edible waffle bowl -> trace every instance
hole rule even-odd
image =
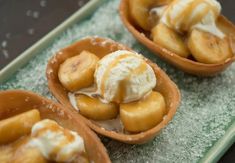
[[[188,158],[193,162],[205,163],[218,161],[235,141],[235,121],[231,114],[234,107],[234,101],[232,100],[234,96],[234,64],[225,72],[213,78],[199,78],[188,75],[171,68],[171,66],[167,65],[160,60],[157,60],[161,65],[179,85],[183,97],[182,99],[181,106],[171,123],[164,129],[162,133],[151,142],[144,145],[128,145],[111,140],[103,138],[105,144],[109,151],[110,157],[113,162],[127,162],[127,160],[134,162],[145,162],[149,161],[162,162],[172,162],[172,160],[179,162],[189,162]],[[64,22],[24,52],[6,67],[0,71],[0,90],[13,89],[28,89],[39,93],[44,96],[52,97],[48,90],[44,71],[48,58],[54,54],[54,51],[66,46],[75,40],[79,39],[87,35],[93,35],[94,28],[97,35],[111,37],[120,42],[126,42],[136,50],[146,51],[145,55],[153,60],[157,59],[154,55],[138,44],[122,27],[117,10],[120,0],[90,0],[87,4]],[[217,108],[216,113],[220,108],[221,117],[231,118],[231,121],[225,121],[219,126],[224,128],[223,130],[219,129],[210,129],[206,128],[206,133],[211,135],[205,138],[201,132],[192,128],[193,133],[193,137],[190,137],[191,132],[178,131],[177,128],[186,129],[190,129],[190,125],[184,123],[196,125],[200,128],[201,124],[205,124],[207,120],[199,118],[198,112],[194,112],[195,109],[204,110],[209,108],[209,106]],[[221,100],[214,99],[214,103],[203,97],[211,96],[214,86],[218,86],[224,90],[217,91],[218,97],[225,95],[226,97]],[[233,17],[232,13],[233,5],[233,0],[223,1],[224,9],[229,11],[228,16]],[[199,97],[204,103],[205,102],[209,105],[205,109],[200,104],[201,109],[194,105]],[[198,89],[200,93],[198,98],[193,94],[188,92],[192,89]],[[215,116],[208,112],[204,112],[206,117]],[[191,142],[196,148],[184,144]],[[180,148],[176,146],[172,146],[168,143],[176,143]],[[208,125],[214,126],[214,121],[210,121]],[[117,28],[122,32],[117,34]],[[216,136],[216,134],[222,132],[222,135]],[[198,117],[200,122],[195,121]],[[113,21],[104,21],[108,19]],[[202,143],[200,147],[198,143]],[[186,102],[185,98],[189,99]],[[191,114],[191,117],[186,116]],[[216,120],[221,120],[216,117]],[[180,123],[181,119],[184,122]],[[204,90],[207,86],[208,89]],[[227,102],[221,102],[222,100]]]
[[[90,37],[81,40],[61,50],[50,59],[47,66],[47,73],[48,85],[51,92],[64,107],[68,109],[74,113],[78,117],[84,120],[87,125],[95,131],[100,134],[119,141],[132,144],[141,144],[146,142],[154,138],[154,136],[158,134],[162,128],[163,128],[168,124],[175,114],[180,102],[180,95],[179,91],[177,87],[163,71],[155,64],[149,60],[146,61],[153,69],[155,73],[157,80],[157,85],[154,90],[158,91],[164,96],[166,103],[167,113],[162,122],[150,129],[146,131],[134,134],[129,134],[108,130],[100,126],[94,121],[87,118],[78,113],[72,106],[68,97],[68,91],[63,87],[58,78],[58,70],[61,64],[67,59],[74,56],[80,54],[84,50],[88,51],[95,54],[100,58],[112,52],[119,50],[132,50],[127,47],[121,44],[115,42],[109,39],[102,38],[96,37]]]
[[[77,132],[84,140],[85,144],[86,151],[90,162],[107,163],[111,162],[105,148],[99,139],[82,121],[79,117],[75,117],[71,114],[69,110],[64,109],[61,105],[54,102],[29,91],[15,90],[11,90],[7,91],[0,91],[0,120],[13,116],[32,109],[37,109],[40,113],[42,119],[50,119],[54,120],[64,127]]]
[[[232,38],[234,38],[230,39],[231,43],[231,46],[234,54],[232,58],[229,58],[225,61],[221,63],[213,64],[206,64],[195,61],[190,59],[184,58],[157,44],[152,41],[149,36],[150,34],[145,31],[136,25],[132,19],[129,14],[129,5],[128,0],[121,0],[120,6],[119,7],[119,11],[121,19],[123,23],[126,27],[133,35],[138,41],[144,45],[155,54],[168,62],[178,68],[188,73],[200,76],[209,76],[214,75],[224,70],[235,61],[235,40],[232,40],[234,39],[235,35],[235,26],[228,20],[224,17],[225,16],[220,15],[217,21],[217,24],[220,29],[227,35]]]

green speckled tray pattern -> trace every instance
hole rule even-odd
[[[24,89],[33,91],[46,97],[54,99],[48,90],[45,72],[47,61],[58,50],[84,37],[95,35],[103,37],[107,37],[127,45],[158,64],[170,77],[178,86],[181,92],[182,98],[181,104],[175,116],[168,126],[152,141],[143,145],[128,145],[107,138],[101,137],[109,153],[110,157],[113,162],[131,162],[136,163],[151,162],[170,163],[174,162],[183,163],[206,162],[216,162],[231,145],[235,139],[235,63],[224,72],[214,77],[206,78],[202,78],[189,75],[171,66],[157,57],[136,41],[133,37],[124,27],[119,17],[118,12],[119,0],[91,0],[90,2],[55,29],[27,50],[0,72],[0,90],[15,89]]]

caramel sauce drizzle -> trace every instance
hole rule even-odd
[[[130,79],[132,75],[139,75],[143,73],[145,70],[146,72],[147,66],[147,62],[146,64],[143,60],[140,65],[136,68],[131,71],[119,84],[118,88],[119,88],[114,98],[114,100],[118,103],[119,103],[123,102],[125,95],[126,97],[126,92],[125,92],[127,84],[127,83]]]
[[[132,72],[124,79],[118,83],[118,89],[114,97],[114,101],[118,103],[122,102],[125,96],[126,96],[126,91],[125,93],[127,82],[131,76],[131,75],[135,74],[139,74],[145,71],[147,67],[145,62],[143,61],[136,69],[132,70]],[[107,79],[111,72],[112,68],[114,68],[121,60],[130,56],[139,57],[134,54],[123,54],[114,59],[107,67],[105,71],[102,79],[101,80],[101,94],[104,95],[105,87],[105,86]]]
[[[116,94],[115,98],[114,98],[116,102],[117,100],[119,104],[120,103],[124,101],[124,97],[126,96],[126,92],[125,92],[127,84],[127,83],[133,75],[139,75],[143,73],[145,70],[146,72],[147,66],[147,62],[146,64],[143,60],[139,66],[131,71],[125,79],[121,81],[119,85],[118,94]]]
[[[171,24],[175,26],[179,20],[183,18],[183,22],[187,22],[186,23],[182,25],[182,29],[185,30],[187,30],[190,26],[194,25],[200,21],[210,10],[212,10],[216,16],[216,8],[206,1],[204,0],[195,0],[193,1],[187,5],[187,6],[180,14],[179,13],[175,19],[171,19],[169,14],[165,15],[168,17],[166,17],[167,21],[171,23]],[[201,3],[207,4],[206,5],[206,7],[201,11],[200,12],[191,22],[190,20],[190,16],[193,12],[193,10]],[[169,12],[178,1],[175,1],[169,6],[168,10]]]
[[[104,95],[106,81],[108,77],[109,76],[112,69],[113,68],[118,64],[121,60],[130,56],[135,56],[136,58],[136,55],[132,54],[124,54],[122,55],[121,55],[114,59],[107,67],[101,80],[101,86],[100,90],[102,95]]]
[[[53,158],[55,158],[57,153],[60,151],[61,147],[65,146],[65,145],[70,143],[70,142],[74,141],[75,137],[69,132],[69,130],[61,128],[61,127],[56,124],[47,124],[46,127],[44,127],[40,129],[36,132],[37,133],[33,135],[33,137],[37,137],[36,138],[41,136],[42,135],[47,131],[58,132],[62,132],[62,133],[66,139],[64,139],[61,141],[59,146],[55,148],[50,152],[50,156],[48,157]]]

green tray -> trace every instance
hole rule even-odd
[[[200,78],[186,74],[164,62],[136,41],[133,37],[124,27],[118,15],[119,0],[92,0],[60,25],[24,52],[17,58],[2,70],[0,72],[0,90],[13,89],[24,89],[31,90],[44,96],[54,99],[47,87],[47,83],[45,75],[45,70],[48,59],[58,50],[84,37],[92,35],[97,35],[103,37],[107,37],[125,44],[149,58],[161,67],[179,87],[182,95],[182,102],[175,116],[168,126],[152,141],[143,145],[128,145],[106,138],[102,137],[102,140],[108,150],[110,157],[113,162],[188,162],[216,162],[234,142],[235,136],[235,65],[230,66],[226,71],[214,77],[208,78]]]

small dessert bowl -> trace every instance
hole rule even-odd
[[[110,53],[119,50],[127,50],[132,51],[131,49],[123,45],[106,38],[94,37],[87,37],[63,49],[58,52],[50,59],[48,63],[46,72],[48,81],[48,86],[51,92],[62,105],[64,105],[64,108],[72,111],[74,115],[78,117],[83,119],[86,124],[92,129],[98,133],[105,136],[125,143],[134,144],[141,144],[146,142],[154,138],[154,136],[158,134],[162,128],[164,128],[171,120],[176,112],[177,108],[180,103],[180,93],[177,87],[163,71],[155,64],[149,60],[146,61],[152,68],[154,72],[157,79],[157,84],[154,89],[162,94],[165,100],[167,112],[164,118],[159,124],[152,128],[142,132],[136,133],[127,133],[111,130],[100,125],[97,121],[89,119],[79,113],[72,105],[68,96],[68,92],[63,86],[59,80],[58,75],[58,71],[60,66],[66,59],[70,58],[79,54],[83,51],[88,51],[95,54],[100,58],[101,58]]]
[[[181,70],[188,73],[200,76],[211,76],[216,74],[224,70],[235,61],[235,26],[228,20],[223,16],[221,14],[218,18],[216,23],[220,30],[224,33],[230,37],[230,44],[233,54],[233,56],[229,58],[222,62],[209,64],[203,63],[198,62],[187,58],[182,57],[171,51],[158,44],[154,43],[150,38],[150,32],[145,31],[141,27],[137,26],[133,19],[131,18],[129,0],[121,0],[120,6],[119,9],[119,13],[122,21],[125,26],[133,35],[138,41],[144,45],[156,55],[160,57]],[[163,3],[163,1],[159,0],[159,4]],[[168,2],[167,0],[165,1]]]
[[[82,120],[78,117],[73,116],[69,110],[63,108],[63,106],[59,104],[47,99],[32,92],[19,90],[9,90],[5,91],[0,91],[0,120],[4,120],[28,111],[33,110],[38,110],[42,119],[50,119],[55,121],[63,127],[76,132],[83,138],[85,146],[86,153],[88,158],[90,162],[97,162],[101,163],[105,162],[107,163],[111,162],[105,148],[97,136],[84,124]],[[25,120],[25,125],[29,125],[30,121]],[[74,160],[74,162],[79,162],[79,160]]]

